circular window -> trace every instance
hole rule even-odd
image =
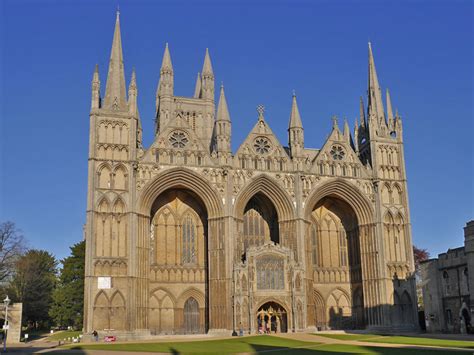
[[[336,145],[334,146],[332,146],[330,153],[333,159],[336,160],[341,160],[344,158],[345,154],[344,148],[340,146]]]
[[[269,152],[271,148],[271,147],[270,143],[268,139],[264,137],[259,137],[255,139],[254,146],[256,152],[260,154],[265,154]]]
[[[173,148],[184,148],[188,142],[189,141],[186,134],[184,132],[178,131],[174,131],[169,138],[169,141]]]

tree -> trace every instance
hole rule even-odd
[[[10,221],[7,221],[0,224],[0,283],[6,282],[12,274],[15,268],[15,264],[18,259],[26,250],[26,243],[25,239],[21,233],[16,227],[14,223]]]
[[[83,321],[84,288],[85,246],[85,240],[76,244],[71,247],[71,256],[62,260],[63,267],[60,272],[59,281],[56,288],[53,293],[53,304],[49,313],[56,325],[61,326],[72,326],[77,329],[81,329]]]
[[[55,257],[48,252],[43,250],[30,250],[17,260],[14,275],[9,286],[9,290],[13,301],[23,302],[23,322],[30,326],[37,328],[48,325],[49,321],[49,315],[48,313],[52,303],[52,295],[56,281],[56,271],[57,263]]]
[[[420,263],[428,259],[429,259],[430,255],[427,249],[423,249],[419,248],[414,245],[413,246],[413,250],[415,266],[415,270],[418,274]]]
[[[429,259],[430,255],[427,249],[422,249],[417,247],[413,244],[413,249],[415,268],[415,272],[416,288],[418,303],[418,308],[423,311],[424,307],[423,300],[422,286],[422,282],[420,272],[420,264],[424,261]]]

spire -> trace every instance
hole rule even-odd
[[[298,107],[295,93],[293,93],[292,103],[292,107],[290,116],[289,129],[294,128],[303,128],[301,119]]]
[[[100,94],[100,84],[99,75],[98,64],[96,64],[95,69],[93,74],[92,85],[91,109],[96,109],[100,108],[100,99],[101,101]]]
[[[201,96],[201,88],[202,84],[201,79],[202,81],[200,73],[198,71],[197,76],[196,83],[195,87],[194,98],[200,98]]]
[[[173,70],[170,53],[169,50],[168,43],[166,43],[162,61],[161,71],[166,70],[173,72]]]
[[[128,91],[129,100],[128,101],[129,109],[130,113],[138,116],[137,100],[137,96],[138,92],[137,93],[136,76],[135,70],[133,67],[131,79]]]
[[[217,111],[217,115],[214,128],[216,145],[215,148],[218,152],[223,152],[227,153],[231,152],[231,122],[227,104],[223,85],[221,85],[219,101]]]
[[[202,70],[203,77],[205,75],[213,75],[213,71],[211,62],[208,48],[206,48],[206,50],[204,62]]]
[[[169,48],[167,42],[166,44],[163,56],[162,63],[160,71],[160,79],[156,95],[157,99],[157,104],[159,100],[159,96],[172,96],[173,94],[174,83],[173,70]]]
[[[115,110],[127,110],[126,99],[126,91],[123,59],[121,38],[120,25],[120,13],[117,11],[115,27],[109,66],[104,103],[104,108]]]
[[[359,123],[357,117],[355,118],[354,133],[354,141],[353,139],[354,147],[357,154],[359,151],[358,140],[359,142]]]
[[[214,76],[212,66],[208,49],[206,47],[206,50],[204,62],[201,75],[202,79],[201,92],[201,98],[214,101]]]
[[[365,118],[365,109],[363,99],[361,95],[360,100],[360,123],[362,127],[365,127],[366,123]]]
[[[387,115],[389,127],[390,131],[394,129],[394,120],[392,108],[391,99],[389,91],[389,90],[387,87],[386,93],[387,111]]]
[[[347,142],[350,142],[350,131],[347,119],[345,117],[344,120],[344,129],[343,133],[345,138]]]
[[[369,80],[368,97],[368,109],[369,119],[375,118],[376,122],[380,122],[384,117],[384,111],[381,92],[376,71],[374,59],[372,51],[371,43],[369,42],[368,46],[369,54]]]
[[[217,121],[229,121],[230,123],[230,117],[226,100],[225,96],[224,87],[225,86],[221,85],[219,103],[218,102],[217,115]]]

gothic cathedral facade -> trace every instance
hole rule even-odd
[[[263,107],[259,107],[254,127],[235,153],[231,150],[231,118],[222,86],[216,108],[214,75],[209,53],[206,49],[202,72],[197,76],[194,97],[175,96],[174,73],[168,44],[165,48],[156,96],[155,141],[148,147],[143,147],[135,71],[126,90],[119,17],[117,13],[104,99],[101,95],[98,67],[93,74],[89,141],[84,331],[114,332],[131,338],[157,334],[228,333],[241,330],[246,333],[307,331],[319,329],[415,329],[417,321],[411,229],[403,146],[402,119],[394,110],[387,90],[385,111],[371,47],[369,43],[369,75],[367,106],[360,99],[360,116],[352,133],[346,121],[340,130],[336,117],[326,143],[319,149],[307,148],[296,96],[292,97],[288,131],[288,145],[283,147],[269,127]]]

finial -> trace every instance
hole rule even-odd
[[[116,19],[119,20],[120,13],[120,9],[119,4],[117,4]]]
[[[259,116],[259,120],[264,118],[264,115],[265,109],[264,105],[260,104],[257,107],[257,111]]]
[[[97,73],[99,72],[99,68],[98,63],[96,63],[95,67],[95,71],[94,69],[95,73]]]
[[[294,88],[292,93],[293,97],[296,97],[296,92]]]
[[[166,48],[168,48],[168,42],[166,42],[165,47]]]
[[[333,123],[333,127],[337,127],[338,125],[338,119],[336,115],[333,115],[332,118]]]
[[[225,88],[224,87],[224,84],[222,80],[221,82],[221,89]]]

